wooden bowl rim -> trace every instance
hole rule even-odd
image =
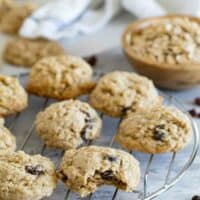
[[[172,18],[182,18],[186,17],[190,19],[199,23],[200,25],[200,18],[188,15],[176,14],[169,14],[171,15],[166,15],[157,17],[153,17],[137,20],[130,24],[129,24],[125,30],[122,35],[122,41],[121,39],[123,49],[131,58],[138,62],[142,62],[142,63],[147,65],[151,65],[151,67],[166,69],[171,70],[180,70],[185,71],[196,70],[200,70],[200,64],[192,63],[174,64],[162,64],[154,62],[152,62],[148,59],[139,57],[140,56],[136,56],[132,50],[130,45],[126,42],[126,35],[131,31],[135,31],[141,29],[142,24],[147,24],[152,22],[153,21],[159,21]]]

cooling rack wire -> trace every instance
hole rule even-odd
[[[194,160],[198,150],[199,138],[198,129],[196,124],[191,118],[188,114],[186,109],[181,101],[171,96],[166,95],[165,93],[161,92],[161,95],[164,96],[166,104],[175,104],[179,106],[182,110],[188,117],[191,122],[192,126],[193,138],[190,147],[190,153],[186,160],[185,164],[181,167],[179,171],[171,178],[172,170],[175,166],[175,162],[177,155],[182,152],[176,153],[170,153],[170,158],[168,161],[167,173],[165,175],[163,183],[158,187],[154,191],[148,192],[148,187],[150,183],[149,178],[153,161],[157,155],[149,154],[147,159],[146,166],[143,171],[142,186],[140,190],[133,191],[133,194],[136,194],[137,197],[131,198],[134,199],[149,200],[154,198],[158,196],[172,187],[178,182],[185,173],[189,167],[190,167]],[[21,144],[19,145],[18,150],[24,150],[27,144],[30,140],[32,135],[34,132],[34,120],[28,130],[27,129],[26,135]],[[13,118],[7,126],[12,131],[19,119],[24,113],[17,113]],[[121,191],[115,188],[111,194],[109,199],[113,200],[117,199],[117,197]],[[70,200],[70,193],[73,193],[67,188],[63,200]],[[43,102],[42,110],[46,108],[50,100],[50,99],[44,97]],[[28,73],[23,73],[17,76],[21,82],[22,80],[27,78]],[[59,163],[65,151],[62,151],[57,159],[56,164],[56,168],[58,168]],[[109,145],[111,147],[115,144],[114,139],[116,134],[116,130],[112,136]],[[43,155],[46,148],[46,146],[44,143],[39,154]],[[83,199],[92,200],[95,194],[91,194],[90,196]],[[103,113],[100,113],[100,116],[102,119],[106,117]],[[102,73],[96,73],[97,78],[104,74]],[[92,142],[89,142],[84,145],[88,146],[92,144]],[[121,119],[118,119],[118,126],[119,126]],[[128,152],[133,155],[136,152]]]

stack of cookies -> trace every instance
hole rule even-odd
[[[139,163],[128,151],[137,151],[154,154],[180,151],[189,142],[191,134],[191,125],[187,117],[177,108],[163,105],[163,99],[158,93],[152,81],[133,72],[115,71],[107,74],[100,78],[98,82],[93,82],[93,71],[91,66],[81,58],[64,54],[63,48],[56,43],[44,40],[30,40],[22,38],[17,38],[7,44],[3,57],[9,62],[16,65],[31,67],[31,71],[28,79],[27,90],[30,94],[60,100],[52,104],[37,115],[35,123],[37,133],[48,147],[65,151],[61,164],[57,170],[49,159],[40,155],[29,155],[21,151],[15,152],[16,146],[15,138],[4,125],[3,117],[23,111],[28,105],[28,94],[16,78],[0,75],[0,114],[1,118],[0,123],[0,199],[9,200],[27,200],[32,199],[39,200],[49,196],[53,193],[59,179],[69,188],[84,197],[96,191],[98,187],[105,184],[114,186],[125,191],[130,192],[136,188],[140,181],[140,168]],[[101,136],[102,120],[99,113],[121,119],[115,139],[125,150],[114,149],[116,148],[88,145]],[[89,94],[89,103],[77,100],[78,96]],[[7,17],[3,14],[0,20],[2,24]],[[10,10],[15,9],[7,4],[6,9]],[[8,28],[3,30],[12,30]]]

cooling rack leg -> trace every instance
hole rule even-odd
[[[143,200],[145,198],[147,194],[147,190],[148,178],[149,173],[152,162],[154,156],[155,155],[151,154],[146,168],[144,176],[144,191]]]

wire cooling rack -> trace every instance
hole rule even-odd
[[[196,124],[188,114],[188,116],[192,125],[192,130],[193,136],[190,145],[180,152],[155,155],[153,154],[144,154],[136,152],[129,152],[137,158],[140,162],[142,174],[141,181],[137,191],[136,190],[131,193],[126,193],[111,186],[104,186],[99,188],[95,193],[84,199],[93,200],[110,200],[120,199],[129,200],[136,199],[149,200],[155,198],[175,185],[180,179],[191,165],[197,153],[199,140],[198,129]],[[58,167],[64,152],[59,150],[49,149],[36,134],[34,121],[37,113],[45,108],[50,104],[54,102],[52,99],[43,98],[29,95],[29,105],[28,109],[21,113],[19,113],[14,116],[10,117],[6,120],[6,124],[9,128],[16,136],[17,140],[18,150],[23,150],[28,153],[33,154],[41,154],[48,157],[54,161],[57,167]],[[85,144],[85,146],[90,145],[97,145],[108,146],[117,148],[121,148],[114,140],[119,124],[121,120],[111,118],[100,113],[100,115],[103,121],[103,128],[101,137],[95,141]],[[67,200],[71,199],[75,200],[80,198],[78,195],[65,188],[64,184],[59,183],[57,188],[53,195],[45,199],[52,200]],[[177,99],[168,95],[161,93],[165,100],[165,104],[169,105],[173,104],[187,114],[187,111],[182,103]],[[27,74],[22,74],[18,77],[23,84],[26,84],[27,78]],[[83,96],[80,100],[87,101],[87,96]]]

